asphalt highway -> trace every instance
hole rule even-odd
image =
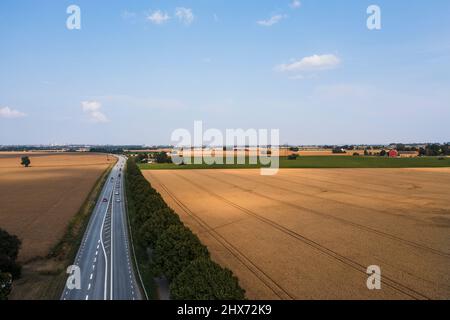
[[[77,272],[72,272],[69,276],[72,287],[67,285],[62,294],[62,300],[140,300],[142,297],[133,268],[131,246],[129,242],[126,209],[124,199],[124,181],[123,172],[126,161],[125,157],[119,156],[118,161],[110,173],[94,209],[75,260],[73,270],[79,268],[79,282],[74,276]]]

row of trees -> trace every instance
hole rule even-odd
[[[134,210],[129,214],[135,236],[135,240],[139,246],[151,249],[152,253],[152,268],[160,275],[164,275],[170,283],[171,298],[176,300],[229,299],[239,300],[245,298],[245,292],[239,285],[238,281],[231,271],[223,268],[211,260],[208,250],[192,232],[182,224],[178,216],[164,201],[161,196],[142,175],[134,160],[130,158],[127,164],[127,182],[128,198],[132,203]]]
[[[140,153],[136,156],[136,160],[141,163],[143,162],[147,162],[149,159],[153,159],[158,163],[172,163],[171,157],[166,154],[168,153],[164,152],[151,152],[149,153]]]
[[[16,262],[19,251],[20,250],[21,242],[16,236],[10,234],[4,230],[0,228],[0,300],[6,300],[11,290],[12,285],[12,281],[20,277],[21,273],[21,266]]]
[[[428,145],[424,148],[420,148],[419,151],[419,155],[422,156],[445,156],[450,155],[450,146],[448,143],[443,145],[437,144],[430,144]]]

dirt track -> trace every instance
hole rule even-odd
[[[23,242],[19,257],[22,262],[38,256],[44,256],[48,254],[48,250],[60,239],[67,227],[69,221],[78,211],[97,180],[109,164],[105,155],[89,154],[73,154],[61,153],[57,154],[33,153],[29,154],[31,161],[31,167],[27,168],[20,167],[20,158],[23,153],[0,153],[0,227],[19,236]]]
[[[287,169],[272,177],[260,176],[258,170],[202,170],[144,171],[145,175],[189,226],[209,248],[216,261],[233,270],[246,290],[249,298],[268,299],[450,299],[450,293],[450,169],[333,169],[327,170]],[[382,290],[369,291],[366,286],[366,268],[370,265],[380,265],[382,273]]]

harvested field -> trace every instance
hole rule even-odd
[[[23,262],[36,257],[46,256],[50,248],[55,245],[64,233],[70,220],[78,211],[97,180],[113,160],[107,161],[106,155],[95,154],[45,153],[29,153],[32,167],[26,168],[20,167],[20,158],[25,153],[0,153],[0,227],[22,238],[22,248],[19,255],[19,260]]]
[[[249,298],[256,299],[450,299],[450,168],[425,169],[282,169],[277,176],[259,176],[259,170],[179,170],[143,171],[143,173],[169,204],[208,247],[217,262],[231,269],[237,275]],[[371,265],[381,266],[382,290],[368,290],[366,268]]]

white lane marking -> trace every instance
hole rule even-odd
[[[98,253],[98,249],[95,254],[97,257]]]
[[[97,261],[97,257],[94,258],[94,263],[98,262]]]
[[[113,235],[114,209],[114,197],[112,193],[111,196],[111,201],[112,199],[111,208],[111,212],[110,223],[112,227],[111,228],[110,236],[111,242],[111,248],[110,252],[111,260],[110,269],[111,267],[110,274],[110,299],[113,300],[113,280],[114,276],[113,269],[114,262],[113,257],[114,253],[113,246]]]
[[[97,246],[97,249],[99,249],[99,243]]]
[[[90,279],[91,281],[93,277],[93,273],[91,273],[90,275]]]
[[[91,286],[91,283],[88,284],[88,289],[86,290],[90,290]]]
[[[76,258],[76,265],[79,265],[79,261],[81,257],[82,257],[84,252],[85,246],[89,238],[90,238],[91,230],[93,230],[93,224],[92,222],[94,218],[94,215],[98,215],[98,212],[101,211],[101,204],[98,200],[95,206],[93,214],[90,220],[89,221],[87,229],[84,234],[82,241],[82,244],[78,251]],[[109,188],[106,184],[102,189],[101,193],[102,197],[100,198],[104,198],[107,193]],[[101,242],[102,233],[100,233],[100,238],[97,243],[100,244]],[[66,294],[68,294],[68,291],[66,291]],[[111,189],[111,193],[112,195],[112,191]],[[97,246],[98,250],[99,246]]]
[[[89,300],[89,295],[86,295],[86,296],[85,300]]]
[[[107,289],[106,291],[107,285],[107,281],[108,267],[108,263],[107,256],[104,244],[103,243],[102,237],[103,233],[103,228],[104,226],[108,208],[107,206],[104,216],[100,232],[100,240],[99,240],[103,250],[105,261],[105,269],[104,288],[104,300],[107,300]]]

